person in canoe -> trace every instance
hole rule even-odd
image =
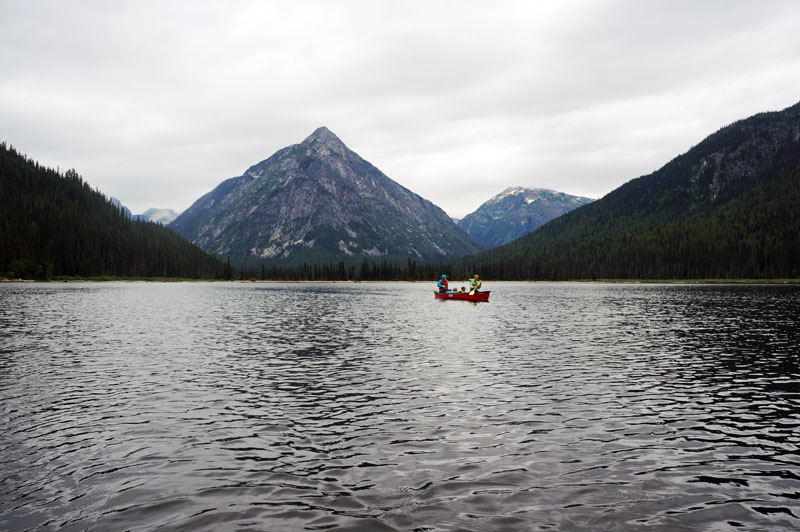
[[[448,289],[448,283],[446,275],[442,275],[441,279],[440,280],[437,284],[438,289],[440,293],[446,293]]]
[[[472,294],[477,293],[482,284],[479,278],[478,274],[475,274],[473,278],[473,279],[470,280],[471,284],[471,289],[469,293]]]

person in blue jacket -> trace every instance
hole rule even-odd
[[[437,284],[438,289],[440,293],[444,293],[447,292],[448,287],[448,283],[446,275],[442,275],[441,279],[440,280]]]

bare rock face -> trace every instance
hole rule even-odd
[[[521,187],[510,187],[484,203],[474,212],[465,217],[457,224],[474,238],[489,248],[493,248],[525,235],[551,220],[569,212],[574,209],[592,202],[592,198],[580,197],[545,189],[532,189]]]
[[[759,174],[762,169],[772,163],[771,157],[783,146],[795,141],[800,134],[800,103],[781,112],[763,113],[723,128],[696,147],[698,156],[690,166],[689,175],[690,184],[685,188],[693,197],[692,210],[707,203],[714,203],[725,199],[726,193],[735,193],[740,186],[748,186],[751,178]]]
[[[486,249],[456,226],[441,209],[393,181],[350,149],[327,128],[321,127],[301,143],[281,149],[269,158],[249,168],[242,176],[226,180],[213,190],[199,199],[170,225],[172,229],[207,251],[220,255],[273,259],[288,263],[318,263],[366,257],[398,263],[410,259],[420,261],[442,261]]]

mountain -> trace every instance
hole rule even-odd
[[[530,189],[522,187],[510,187],[482,204],[476,211],[466,216],[458,222],[459,226],[471,236],[489,248],[493,248],[525,235],[549,221],[570,211],[594,201],[590,198],[574,196],[545,189]]]
[[[108,200],[109,203],[121,211],[126,218],[130,220],[134,220],[134,216],[131,211],[127,207],[123,205],[119,199],[112,197],[111,196]]]
[[[637,278],[664,279],[712,278],[800,278],[800,103],[781,111],[762,113],[724,127],[653,173],[630,181],[599,200],[556,219],[524,237],[488,252],[470,257],[471,264],[480,265],[482,276],[519,279]]]
[[[168,225],[178,217],[178,213],[171,209],[166,209],[150,208],[143,213],[135,216],[137,219],[157,223],[163,225]]]
[[[358,263],[366,257],[391,263],[442,261],[486,249],[456,226],[441,209],[393,181],[350,149],[327,128],[321,127],[301,143],[281,149],[267,159],[249,168],[242,176],[228,179],[199,199],[168,226],[209,252],[240,262],[255,259],[266,259],[283,264],[316,263],[339,261]]]
[[[122,207],[115,206],[102,194],[92,189],[75,170],[69,170],[63,175],[21,155],[2,142],[0,151],[0,276],[47,279],[53,276],[102,276],[211,278],[226,272],[223,265],[214,257],[189,243],[170,230],[156,224],[132,221]]]

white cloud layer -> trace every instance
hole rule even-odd
[[[722,126],[759,112],[784,108],[800,101],[800,12],[795,1],[695,1],[403,2],[364,1],[230,2],[83,2],[3,0],[0,8],[0,138],[48,166],[74,167],[93,185],[140,213],[150,207],[185,209],[202,194],[287,145],[300,142],[317,127],[325,124],[349,146],[393,179],[460,218],[508,186],[542,187],[598,198],[631,179],[653,171]]]

